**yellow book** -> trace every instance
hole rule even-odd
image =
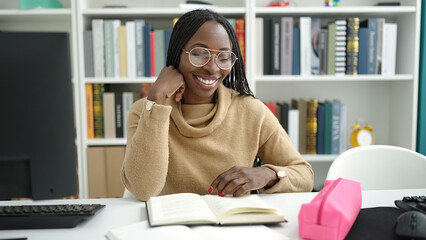
[[[93,139],[95,138],[94,131],[94,120],[93,101],[93,84],[87,84],[85,85],[86,91],[86,106],[87,134],[87,138],[89,139]]]
[[[315,154],[317,153],[316,149],[317,131],[317,116],[318,100],[314,99],[316,100],[309,100],[307,103],[307,107],[306,128],[306,153],[309,154]]]
[[[120,66],[120,77],[122,77],[124,78],[128,76],[127,69],[127,45],[126,34],[127,36],[126,30],[126,26],[123,25],[119,27],[119,46]]]

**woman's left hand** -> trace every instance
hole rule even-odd
[[[209,193],[216,189],[219,196],[229,195],[233,195],[234,197],[243,195],[252,190],[257,190],[262,188],[266,186],[266,185],[271,186],[275,184],[278,180],[275,171],[270,168],[266,167],[253,167],[255,168],[235,166],[221,174],[212,182]]]

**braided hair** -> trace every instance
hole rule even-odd
[[[223,81],[224,86],[239,92],[242,95],[251,96],[255,97],[250,88],[245,73],[244,64],[237,37],[233,28],[227,20],[227,19],[215,12],[205,9],[199,9],[190,11],[181,16],[174,26],[169,45],[166,65],[168,66],[173,65],[177,70],[179,67],[181,51],[184,46],[200,27],[203,24],[208,21],[213,21],[223,26],[228,35],[232,45],[232,50],[236,55],[238,59],[232,68],[231,72],[227,75]]]

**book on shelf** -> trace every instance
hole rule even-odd
[[[264,103],[275,116],[276,116],[276,103],[274,102],[264,102]]]
[[[282,124],[281,111],[282,113],[282,104],[278,102],[277,101],[275,105],[276,105],[275,115],[280,124]]]
[[[294,109],[298,109],[299,116],[298,120],[299,120],[298,128],[299,126],[298,132],[299,136],[298,137],[298,149],[301,154],[305,154],[306,152],[306,129],[307,109],[307,101],[303,99],[292,99],[291,105],[293,110]]]
[[[289,109],[288,116],[288,134],[296,150],[299,150],[299,110],[297,109]]]
[[[141,77],[145,76],[145,65],[144,61],[145,53],[145,47],[144,34],[143,30],[145,25],[145,20],[143,19],[136,19],[135,21],[134,19],[135,25],[135,59],[136,77]]]
[[[336,99],[335,98],[332,102],[332,130],[331,134],[332,136],[331,149],[331,153],[334,154],[340,154],[340,143],[341,129],[340,131],[341,125],[341,104],[340,100]]]
[[[235,32],[236,28],[236,25],[235,18],[227,18],[227,20],[230,24],[234,30]]]
[[[135,46],[136,48],[135,29],[136,31],[135,22],[133,21],[128,21],[125,23],[126,31],[126,49],[127,73],[127,77],[132,78],[136,77],[136,51]]]
[[[272,18],[268,17],[264,17],[266,18],[263,18],[263,54],[264,54],[263,61],[263,74],[266,75],[271,75],[272,73],[272,59],[271,55],[272,47],[270,43],[271,43],[272,39]]]
[[[307,106],[306,127],[306,154],[317,154],[317,134],[318,130],[317,119],[317,115],[318,101],[317,99],[307,100]]]
[[[172,31],[172,29],[165,29],[164,38],[165,54],[165,66],[167,62],[167,60],[168,50],[171,37]]]
[[[290,107],[288,103],[284,102],[283,103],[279,103],[280,107],[281,105],[280,117],[281,121],[280,122],[284,130],[288,133],[289,128],[288,130],[289,112],[289,107]]]
[[[310,39],[311,45],[310,49],[311,59],[311,74],[314,75],[318,75],[319,73],[320,64],[319,53],[319,43],[318,45],[320,30],[320,19],[318,18],[311,18],[311,41]]]
[[[92,30],[85,30],[83,33],[84,54],[84,61],[85,77],[94,77],[95,75],[94,70],[93,41],[93,35]]]
[[[200,195],[192,193],[179,193],[163,196],[151,197],[146,203],[149,222],[151,226],[172,225],[176,224],[191,225],[209,224],[218,225],[255,224],[261,224],[285,222],[286,220],[279,210],[263,201],[258,195],[248,195],[240,197],[221,197],[214,195]]]
[[[155,40],[155,33],[156,32],[152,31],[150,33],[150,55],[151,61],[150,59],[151,67],[151,76],[155,76],[156,72],[156,62],[155,45],[156,45]]]
[[[94,118],[93,116],[94,122],[94,132],[95,138],[104,138],[104,128],[103,101],[103,94],[105,90],[104,84],[93,84],[93,104]]]
[[[142,235],[144,239],[170,239],[193,240],[212,240],[233,239],[242,238],[246,240],[256,240],[260,239],[275,240],[289,240],[290,238],[277,232],[266,226],[262,225],[238,226],[231,226],[227,227],[207,225],[194,226],[178,225],[166,226],[150,227],[148,221],[139,222],[124,226],[117,227],[109,230],[105,235],[108,240],[140,240]]]
[[[150,77],[151,75],[151,46],[152,48],[151,42],[151,38],[150,34],[152,30],[152,26],[150,25],[144,25],[143,28],[143,39],[144,55],[144,59],[143,57],[145,75],[143,76]]]
[[[126,26],[124,25],[120,26],[119,26],[118,30],[119,34],[118,33],[119,43],[119,54],[120,72],[120,77],[124,78],[128,77],[128,72],[127,53],[127,37]]]
[[[396,54],[397,42],[397,24],[393,23],[386,23],[384,24],[383,35],[383,51],[382,70],[382,74],[385,75],[395,75]]]
[[[335,75],[345,75],[346,71],[346,41],[347,27],[347,23],[346,19],[336,19],[335,22],[336,26],[335,53]]]
[[[104,92],[103,95],[103,104],[104,124],[104,137],[107,138],[116,138],[116,130],[115,109],[115,93],[113,92]]]
[[[359,44],[359,18],[357,17],[351,17],[347,18],[347,31],[346,40],[347,38],[346,47],[346,74],[349,75],[357,75],[358,73],[358,66]]]
[[[271,41],[270,43],[272,47],[270,55],[272,58],[272,74],[275,75],[280,75],[281,73],[281,17],[273,17],[272,20],[272,36]]]
[[[367,28],[368,30],[367,36],[366,36],[368,40],[368,63],[367,74],[376,74],[378,73],[377,68],[377,59],[378,29],[378,19],[373,17],[374,18],[369,18],[361,22],[360,23],[360,28]]]
[[[334,75],[335,73],[335,56],[336,46],[335,42],[336,38],[336,23],[334,22],[328,24],[328,31],[327,50],[327,74],[330,75]]]
[[[369,62],[369,50],[370,52],[369,45],[369,32],[368,28],[360,27],[359,30],[359,53],[358,60],[359,58],[358,65],[358,74],[368,74]]]
[[[324,104],[324,154],[331,154],[332,152],[332,123],[333,123],[332,119],[333,114],[332,107],[333,107],[332,102],[328,101],[325,101]]]
[[[318,46],[319,66],[319,74],[322,75],[326,75],[327,73],[327,63],[328,57],[327,59],[328,47],[328,30],[326,29],[320,29],[318,41]]]
[[[126,138],[127,138],[127,123],[128,115],[130,111],[130,109],[133,104],[135,100],[135,93],[133,92],[124,92],[122,93],[123,115],[123,137]]]
[[[163,67],[166,65],[165,52],[165,31],[161,29],[156,29],[155,31],[154,29],[155,41],[155,67],[156,65],[155,72],[155,76],[158,76]]]
[[[294,24],[293,21],[293,17],[282,17],[281,20],[281,49],[280,47],[281,53],[281,75],[292,75],[292,65],[293,43],[293,28]]]
[[[383,31],[385,23],[385,18],[377,18],[377,52],[376,50],[377,58],[377,73],[375,74],[382,74],[382,70],[383,52],[383,40],[384,42],[383,35]]]
[[[256,63],[255,68],[255,73],[260,76],[264,74],[264,70],[263,66],[264,62],[264,34],[256,34],[256,42],[258,47],[255,48],[255,52],[256,56],[255,59]],[[256,19],[256,29],[257,29],[259,33],[264,33],[264,18],[258,17]]]
[[[312,23],[311,17],[300,17],[300,23],[299,21],[300,29],[300,74],[303,75],[311,75],[311,53],[312,49],[311,34],[311,28],[312,30],[311,21]]]
[[[86,120],[87,138],[90,139],[94,139],[95,137],[94,124],[94,111],[93,106],[94,108],[93,101],[93,84],[85,84],[86,107]]]
[[[317,154],[323,154],[325,153],[324,149],[324,143],[325,123],[325,110],[324,103],[318,102],[317,115],[317,133],[316,146],[316,150]]]
[[[116,138],[122,138],[124,137],[123,120],[123,99],[122,92],[114,92],[114,97],[115,97],[114,101],[115,107],[115,126]]]
[[[239,45],[241,53],[243,60],[242,58],[245,67],[245,19],[243,18],[237,18],[235,19],[235,23],[236,25],[235,30]]]
[[[104,51],[104,46],[103,19],[93,19],[92,22],[92,29],[93,51],[94,73],[95,77],[99,78],[103,78],[105,75]]]
[[[104,42],[104,46],[105,68],[105,77],[120,77],[120,69],[119,48],[119,35],[118,30],[120,26],[120,20],[114,19],[108,19],[103,20]]]
[[[347,131],[347,106],[343,103],[341,103],[341,107],[340,124],[340,153],[342,153],[345,151],[346,151],[348,136]]]
[[[300,28],[294,27],[293,30],[293,39],[292,66],[292,75],[300,75]]]

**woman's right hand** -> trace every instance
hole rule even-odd
[[[183,94],[186,88],[184,79],[182,74],[176,69],[172,66],[168,66],[163,68],[160,73],[150,90],[147,97],[148,100],[156,102],[158,104],[164,104],[166,100],[174,95],[177,103],[183,98]]]

